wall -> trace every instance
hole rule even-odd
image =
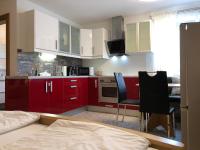
[[[9,13],[10,15],[10,73],[11,75],[15,75],[16,73],[16,68],[17,68],[16,66],[17,62],[16,64],[17,58],[17,42],[16,44],[17,38],[16,39],[17,35],[17,12],[16,14],[17,5],[15,0],[1,0],[0,3],[0,15],[3,15]]]
[[[118,60],[112,59],[107,60],[103,59],[87,60],[83,60],[83,66],[86,66],[95,67],[95,72],[99,73],[103,75],[113,75],[114,72],[121,72],[125,75],[129,76],[134,75],[138,76],[138,71],[145,71],[143,70],[151,71],[153,70],[152,65],[153,67],[152,60],[153,54],[151,53],[137,53],[130,56],[127,56],[127,58],[119,57],[118,56]]]
[[[81,66],[82,64],[82,60],[77,58],[73,58],[67,57],[57,56],[57,57],[54,61],[48,62],[42,61],[39,57],[39,53],[31,53],[19,52],[18,55],[18,75],[35,75],[35,71],[37,67],[38,74],[39,73],[46,71],[52,75],[61,75],[61,66],[67,66],[76,65]],[[56,73],[57,72],[59,73]]]

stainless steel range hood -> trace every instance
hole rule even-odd
[[[111,41],[108,41],[107,43],[108,51],[110,56],[120,56],[125,55],[125,40],[124,23],[124,18],[121,16],[116,16],[118,17],[113,17],[112,20],[112,26]]]

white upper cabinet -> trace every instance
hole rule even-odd
[[[151,46],[150,29],[150,23],[148,20],[147,22],[143,22],[127,24],[126,27],[126,51],[127,53],[138,52],[150,52],[151,50]]]
[[[88,29],[81,29],[80,32],[80,43],[81,47],[80,52],[81,50],[80,54],[81,52],[81,57],[92,57],[93,55],[92,40],[92,30]]]
[[[58,21],[57,19],[46,14],[35,10],[31,10],[33,11],[30,11],[20,15],[19,22],[19,38],[18,48],[23,49],[23,51],[28,52],[36,51],[37,52],[43,52],[45,51],[50,52],[54,52],[54,53],[58,51],[58,25],[59,27]]]
[[[109,35],[107,30],[103,28],[98,28],[100,29],[92,29],[94,30],[88,29],[81,29],[81,55],[82,57],[95,58],[108,58],[108,56],[106,48],[106,43],[109,39]]]

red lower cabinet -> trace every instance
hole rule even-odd
[[[39,79],[35,80],[29,80],[29,95],[28,99],[29,105],[29,111],[38,112],[48,112],[49,102],[49,88],[47,84],[48,84],[48,81],[46,80],[40,79],[42,80]]]
[[[6,105],[6,110],[20,110],[36,112],[54,113],[56,114],[61,113],[63,112],[62,107],[62,79],[29,79],[17,79],[13,80],[11,79],[6,79],[6,97],[5,101]]]
[[[79,79],[80,81],[79,92],[80,102],[81,106],[86,106],[88,103],[88,87],[89,89],[88,84],[89,79],[87,78],[81,78]]]
[[[99,95],[98,90],[98,78],[89,78],[88,81],[88,104],[91,105],[98,105],[98,93]]]
[[[54,114],[61,113],[62,113],[63,109],[62,111],[62,79],[50,79],[46,80],[42,79],[35,79],[33,80],[29,80],[29,109],[30,111],[39,112],[56,113]]]
[[[29,106],[27,98],[28,99],[29,96],[28,93],[28,80],[26,79],[11,79],[7,80],[6,78],[5,85],[5,92],[6,90],[5,97],[5,106],[6,110],[19,110],[28,111],[28,106]]]
[[[80,82],[79,78],[70,78],[68,79],[64,79],[63,82],[63,92],[62,105],[63,111],[68,111],[74,109],[75,109],[81,106],[80,95],[79,97],[80,89]]]

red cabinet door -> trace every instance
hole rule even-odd
[[[42,79],[31,79],[33,80],[29,80],[29,111],[38,112],[48,112],[49,101],[48,90],[48,80]]]
[[[98,78],[89,78],[88,87],[89,87],[88,90],[88,104],[91,105],[98,105]]]
[[[5,102],[6,110],[19,110],[28,111],[28,80],[26,79],[6,79],[5,82],[5,88],[6,93],[5,98]]]
[[[88,86],[89,88],[88,83],[89,79],[87,78],[80,78],[79,84],[80,83],[79,87],[79,91],[80,103],[81,106],[86,106],[88,103]]]
[[[139,83],[139,81],[138,77],[125,77],[125,82],[127,90],[127,97],[130,99],[139,99],[139,87],[135,85]]]
[[[49,113],[53,113],[56,114],[61,113],[63,112],[62,107],[62,99],[63,89],[62,82],[63,84],[63,79],[49,79],[48,82],[48,106],[47,110]]]

